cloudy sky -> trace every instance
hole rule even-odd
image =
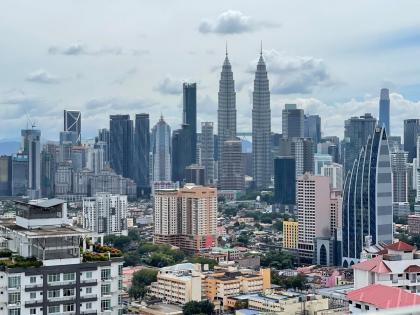
[[[323,135],[343,135],[344,119],[370,111],[377,117],[379,88],[387,86],[391,91],[391,130],[394,135],[401,135],[403,118],[420,117],[420,1],[355,0],[349,1],[282,1],[278,0],[238,1],[217,0],[207,1],[177,0],[129,1],[79,0],[69,1],[43,0],[35,1],[1,0],[0,6],[0,139],[19,139],[20,129],[26,127],[28,115],[41,128],[44,140],[56,140],[63,124],[62,109],[80,109],[82,113],[83,138],[94,137],[98,128],[109,127],[109,114],[149,112],[152,126],[162,112],[172,129],[179,128],[181,121],[181,83],[186,80],[198,82],[198,121],[216,121],[218,81],[227,41],[237,89],[238,130],[250,132],[252,81],[261,42],[269,73],[273,131],[281,131],[281,110],[285,103],[295,102],[308,113],[322,115]]]

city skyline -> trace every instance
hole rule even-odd
[[[17,139],[20,135],[16,131],[25,128],[27,121],[25,110],[42,130],[43,140],[55,140],[60,128],[52,118],[59,117],[64,108],[82,110],[84,138],[93,138],[97,129],[107,126],[107,114],[132,114],[143,112],[150,113],[150,121],[154,125],[163,111],[170,127],[176,128],[181,122],[178,112],[182,103],[182,81],[197,82],[198,124],[204,121],[214,121],[216,129],[218,80],[227,41],[236,84],[238,120],[238,131],[249,131],[252,103],[252,71],[258,57],[259,41],[263,40],[263,50],[271,83],[273,131],[281,131],[281,110],[285,103],[295,103],[309,115],[317,113],[323,118],[332,118],[324,124],[324,135],[336,134],[341,136],[343,121],[353,115],[363,115],[366,110],[378,118],[379,90],[383,87],[390,88],[391,110],[391,124],[394,135],[401,135],[403,128],[401,121],[419,110],[415,60],[418,44],[415,36],[418,32],[416,16],[408,5],[397,8],[404,11],[404,18],[394,16],[394,5],[378,6],[376,0],[366,4],[357,1],[346,6],[353,12],[357,12],[361,21],[369,21],[372,6],[385,18],[376,26],[370,25],[363,29],[348,27],[349,22],[333,3],[329,9],[336,13],[322,21],[321,6],[305,3],[311,13],[299,12],[303,25],[291,19],[300,5],[282,3],[282,10],[253,12],[251,2],[231,2],[228,7],[220,1],[202,9],[191,3],[195,14],[186,20],[191,27],[186,34],[192,41],[186,42],[174,35],[179,44],[167,39],[176,29],[169,28],[178,11],[176,4],[148,3],[143,10],[135,10],[139,4],[130,3],[136,14],[128,14],[124,9],[112,4],[102,8],[103,17],[92,28],[89,17],[96,3],[80,5],[87,15],[77,19],[78,10],[65,3],[59,11],[51,1],[34,7],[27,3],[29,13],[49,6],[52,10],[43,10],[43,20],[26,13],[19,15],[21,4],[7,4],[8,15],[3,18],[9,36],[2,36],[5,57],[0,64],[6,72],[0,82],[0,113],[5,121],[0,128],[1,139]],[[57,37],[54,32],[45,32],[51,25],[58,29],[66,27],[65,18],[73,18],[80,23],[80,28],[69,28],[65,37]],[[162,29],[153,29],[151,20],[142,14],[159,11],[165,8],[174,10],[162,16],[163,24]],[[124,15],[127,24],[107,26],[111,18],[118,18]],[[331,24],[338,30],[331,33],[328,40],[319,40]],[[31,49],[21,49],[15,56],[16,44],[19,48],[31,45]],[[267,7],[280,6],[274,2],[265,1]],[[308,36],[299,33],[299,29],[305,29]],[[392,16],[393,22],[385,24],[387,19]],[[29,30],[26,23],[36,24]],[[22,23],[13,23],[17,19],[23,19]],[[116,34],[125,34],[118,39]],[[35,44],[32,37],[39,39]],[[362,71],[368,66],[369,72]]]

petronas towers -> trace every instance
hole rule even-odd
[[[252,120],[252,145],[253,173],[254,183],[256,188],[267,188],[271,183],[271,179],[272,161],[270,145],[271,129],[271,121],[270,98],[269,84],[266,67],[261,51],[255,74],[253,97]],[[237,122],[236,115],[236,100],[235,83],[231,66],[226,50],[226,56],[223,65],[219,83],[218,104],[218,146],[219,176],[223,171],[225,164],[232,164],[234,161],[223,161],[223,151],[225,141],[236,140],[237,142],[236,133]],[[227,165],[230,170],[233,166]],[[242,170],[239,166],[236,170]],[[236,163],[242,163],[240,160]]]

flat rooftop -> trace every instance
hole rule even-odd
[[[15,219],[0,219],[0,226],[20,234],[24,235],[28,238],[34,238],[71,236],[77,236],[81,234],[90,234],[93,232],[74,226],[67,225],[57,226],[44,226],[37,228],[31,229],[27,229],[23,227],[16,225]]]

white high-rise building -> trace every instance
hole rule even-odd
[[[103,148],[99,148],[89,147],[87,150],[87,156],[86,167],[90,170],[94,172],[96,174],[103,170],[104,168],[104,153]]]
[[[41,191],[41,145],[40,141],[41,135],[41,131],[34,129],[26,129],[21,131],[23,147],[23,154],[28,155],[29,161],[29,173],[28,194],[31,199],[36,199],[40,197]]]
[[[343,189],[343,168],[341,164],[335,163],[331,163],[333,164],[327,164],[322,166],[321,169],[321,176],[326,176],[330,178],[330,186],[332,190],[342,191]]]
[[[258,188],[267,188],[271,183],[271,173],[273,161],[271,154],[271,120],[270,99],[269,82],[266,68],[261,49],[260,56],[255,74],[253,97],[252,120],[252,144],[253,166],[253,174],[255,186]]]
[[[172,168],[171,157],[171,128],[164,120],[162,115],[159,121],[152,129],[152,142],[151,140],[153,157],[152,160],[152,181],[171,181],[171,172]]]
[[[205,168],[206,178],[207,184],[213,184],[215,176],[214,167],[215,162],[214,159],[214,144],[213,123],[211,122],[201,122],[201,132],[200,157],[201,165]]]
[[[99,193],[94,197],[83,198],[83,227],[86,229],[99,234],[112,235],[127,235],[127,195],[114,195],[107,193]]]

